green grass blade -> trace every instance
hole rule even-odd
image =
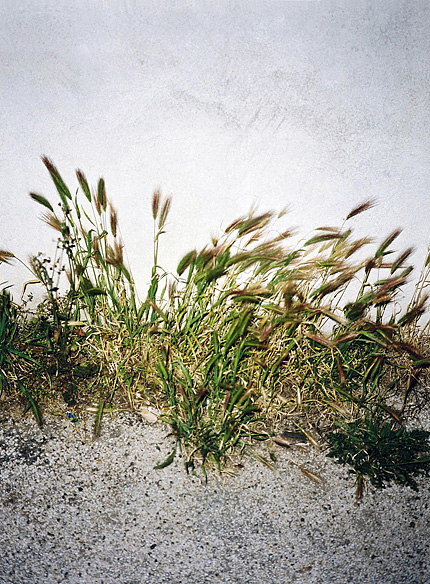
[[[71,194],[68,188],[62,178],[57,168],[48,157],[44,156],[43,155],[42,160],[48,171],[54,183],[61,200],[65,208],[69,210],[69,206],[66,199],[72,200]]]
[[[47,208],[53,213],[54,213],[53,207],[52,206],[48,200],[44,197],[43,196],[36,193],[30,193],[30,197],[37,202]]]
[[[43,424],[43,422],[39,408],[37,403],[31,395],[26,389],[20,381],[18,379],[17,384],[20,390],[26,398],[27,399],[32,410],[37,423],[40,428]]]
[[[401,229],[396,229],[388,236],[380,246],[376,252],[375,255],[376,258],[379,258],[390,253],[392,253],[388,251],[387,253],[387,247],[389,247],[394,240],[400,235],[401,231]]]
[[[161,469],[165,468],[171,464],[172,464],[176,455],[177,446],[176,448],[176,445],[174,449],[172,452],[167,458],[166,460],[159,464],[155,466],[154,465],[154,469]]]
[[[188,268],[195,259],[197,256],[197,251],[195,250],[191,250],[193,251],[188,252],[181,260],[178,265],[177,270],[178,275],[181,276],[184,271]]]

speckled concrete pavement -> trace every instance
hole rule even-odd
[[[251,458],[246,460],[235,476],[210,476],[207,486],[186,473],[180,457],[166,469],[153,469],[171,452],[174,441],[163,424],[150,425],[130,413],[104,419],[101,437],[93,443],[83,421],[75,426],[67,420],[49,419],[41,430],[31,419],[14,423],[2,413],[0,417],[0,584],[52,584],[56,583],[127,584],[271,584],[307,583],[324,584],[425,584],[430,582],[430,491],[428,479],[421,480],[419,493],[395,485],[382,491],[369,490],[360,504],[355,506],[354,480],[340,467],[312,448],[276,449],[278,460],[274,472]],[[324,483],[320,485],[308,479],[291,460],[322,476]]]

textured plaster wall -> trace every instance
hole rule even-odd
[[[209,241],[212,235],[255,204],[262,209],[290,207],[290,224],[301,226],[303,235],[323,224],[339,224],[353,206],[375,195],[381,204],[369,214],[358,218],[357,231],[383,237],[399,225],[405,228],[398,247],[416,244],[415,263],[420,264],[430,239],[428,231],[430,161],[429,150],[430,3],[426,0],[392,0],[296,1],[280,0],[202,1],[88,1],[1,0],[0,7],[1,106],[0,111],[0,248],[10,249],[25,260],[30,252],[53,250],[54,232],[35,219],[42,210],[27,197],[30,190],[53,196],[53,186],[38,156],[50,155],[71,187],[75,187],[74,168],[81,167],[94,185],[101,174],[117,207],[130,261],[142,290],[149,278],[152,243],[151,196],[155,186],[173,197],[173,209],[162,249],[162,263],[173,270],[182,254]],[[1,265],[0,280],[24,281],[30,275]]]

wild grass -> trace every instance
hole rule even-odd
[[[428,330],[426,289],[430,281],[430,253],[417,283],[411,303],[399,313],[399,301],[413,268],[407,263],[412,249],[398,253],[390,249],[401,231],[395,231],[376,244],[369,238],[355,238],[350,224],[355,216],[372,208],[374,201],[366,201],[352,210],[341,227],[320,227],[309,240],[298,243],[289,229],[282,226],[284,214],[251,212],[231,223],[225,232],[202,249],[189,251],[179,262],[176,274],[168,274],[158,265],[159,242],[165,230],[171,203],[156,190],[151,203],[154,226],[152,280],[144,300],[139,299],[130,268],[126,265],[116,209],[108,198],[103,178],[92,192],[83,171],[76,172],[79,189],[73,196],[52,161],[42,158],[56,188],[60,212],[42,194],[30,193],[31,198],[45,209],[44,219],[59,235],[54,257],[35,255],[30,263],[33,279],[44,286],[47,299],[32,312],[14,304],[6,289],[0,298],[1,317],[0,382],[7,400],[16,390],[41,424],[42,414],[59,397],[77,410],[90,406],[96,408],[95,436],[99,433],[105,408],[126,407],[136,411],[150,410],[171,426],[178,444],[163,466],[171,462],[180,447],[188,470],[205,469],[212,464],[221,470],[235,454],[251,449],[254,441],[268,441],[286,430],[301,431],[313,441],[323,443],[336,426],[366,429],[376,419],[398,431],[399,440],[406,436],[401,432],[418,380],[430,363],[426,339]],[[0,250],[0,261],[13,262],[13,253]],[[352,453],[353,446],[344,441],[343,448]],[[401,482],[403,474],[389,475]],[[419,447],[430,449],[425,439]]]

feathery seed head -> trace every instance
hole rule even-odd
[[[362,213],[375,206],[376,204],[376,199],[369,199],[369,200],[361,204],[356,207],[347,215],[346,220],[347,220],[357,215]]]
[[[100,206],[102,207],[103,211],[106,211],[107,201],[105,182],[103,178],[100,178],[98,184],[98,192],[97,194]]]
[[[110,214],[110,221],[111,231],[114,238],[116,237],[117,233],[117,224],[118,226],[117,212],[115,208],[109,202]]]
[[[169,196],[164,202],[160,213],[159,222],[159,229],[163,228],[166,222],[168,214],[170,210],[171,203],[171,199]]]
[[[87,200],[91,202],[91,194],[87,179],[86,178],[85,174],[79,169],[76,170],[76,175],[79,183],[87,199]]]
[[[155,220],[158,214],[159,206],[160,202],[161,194],[159,189],[158,189],[154,191],[152,201],[152,211],[153,219]]]
[[[62,232],[63,226],[64,224],[52,213],[47,213],[49,212],[42,214],[42,220],[47,224],[57,231]]]
[[[5,250],[0,250],[0,263],[3,262],[9,264],[11,259],[15,258],[14,254]]]
[[[101,216],[101,206],[100,201],[98,196],[94,193],[93,196],[93,200],[96,210],[99,216],[100,214]]]

